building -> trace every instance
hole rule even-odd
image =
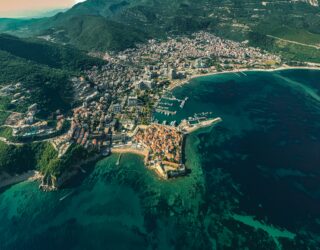
[[[177,72],[175,68],[170,68],[168,72],[168,78],[171,80],[177,79]]]
[[[136,96],[129,96],[128,99],[128,105],[129,107],[136,106],[137,106],[138,102],[138,97]]]
[[[117,114],[118,113],[120,113],[122,109],[120,104],[118,103],[117,103],[113,105],[113,112]]]

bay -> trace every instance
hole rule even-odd
[[[114,155],[97,163],[82,181],[60,191],[49,193],[39,191],[36,183],[24,182],[8,188],[0,194],[0,249],[173,249],[317,249],[320,244],[320,101],[320,70],[285,70],[270,72],[246,72],[242,74],[230,73],[197,78],[172,92],[178,98],[190,97],[183,108],[175,107],[177,114],[173,116],[154,115],[160,121],[180,121],[201,112],[212,112],[214,116],[220,116],[224,121],[213,127],[188,136],[185,149],[186,165],[192,171],[188,177],[165,181],[159,180],[155,175],[144,167],[141,157],[129,154],[123,156],[120,165],[116,166],[118,156]]]

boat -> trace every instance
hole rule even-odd
[[[74,191],[72,191],[70,192],[64,196],[59,199],[59,201],[62,201],[74,193]]]
[[[116,163],[116,166],[119,166],[120,164],[121,159],[122,155],[123,154],[120,154]]]

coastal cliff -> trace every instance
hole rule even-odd
[[[81,166],[90,162],[95,161],[100,157],[93,151],[89,152],[79,145],[75,145],[69,148],[67,152],[63,156],[59,157],[58,153],[48,141],[44,143],[38,143],[28,144],[21,146],[15,146],[3,144],[0,144],[0,188],[1,188],[30,179],[35,180],[41,180],[40,188],[44,190],[54,190],[60,187],[69,179],[81,171]]]
[[[93,154],[87,158],[83,158],[73,162],[73,164],[69,165],[65,165],[69,168],[58,175],[48,174],[42,176],[41,181],[39,188],[44,191],[53,191],[57,190],[62,187],[69,181],[74,177],[78,175],[81,171],[83,173],[87,172],[81,167],[88,165],[88,164],[97,162],[102,156],[99,154]]]

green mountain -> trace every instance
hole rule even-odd
[[[85,15],[83,16],[73,16],[63,21],[59,21],[57,25],[43,32],[42,35],[50,36],[55,41],[61,42],[73,45],[78,48],[91,51],[112,50],[120,50],[129,47],[133,47],[138,42],[144,42],[149,36],[144,32],[133,27],[130,27],[124,24],[108,20],[100,16]]]
[[[138,42],[142,42],[151,37],[159,38],[165,37],[169,34],[184,34],[200,30],[206,30],[231,39],[244,40],[252,38],[251,33],[258,33],[264,35],[269,35],[284,39],[301,42],[301,31],[309,33],[302,42],[313,46],[319,42],[320,24],[319,8],[316,1],[273,1],[265,2],[258,0],[201,0],[195,1],[185,0],[89,0],[75,6],[64,13],[60,13],[50,18],[29,20],[24,22],[20,21],[0,21],[0,31],[13,32],[20,34],[47,35],[57,42],[68,43],[87,50],[120,50],[132,46]]]

